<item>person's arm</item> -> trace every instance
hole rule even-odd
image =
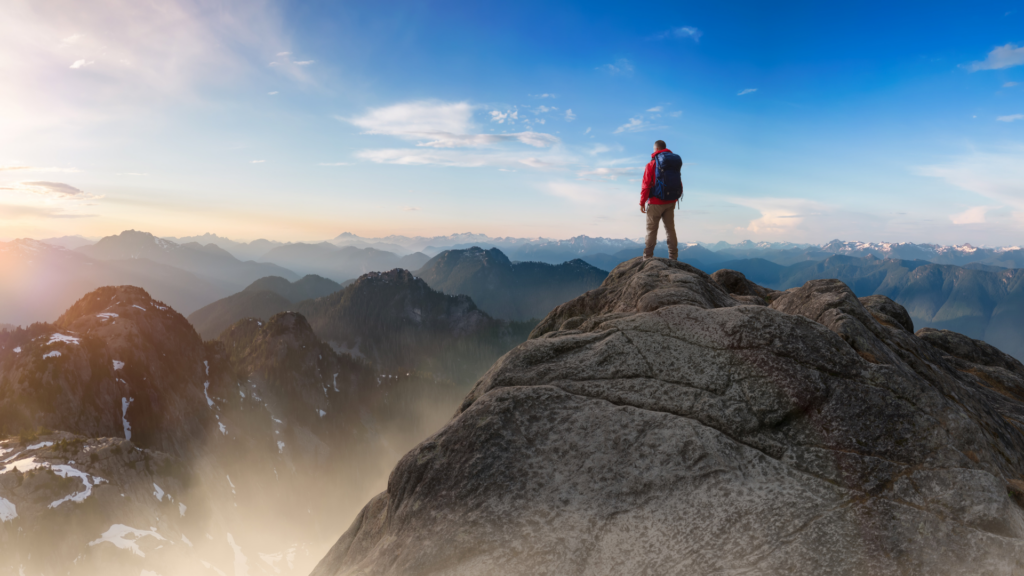
[[[645,212],[645,207],[649,198],[651,189],[653,188],[654,180],[653,161],[646,165],[642,183],[641,198],[640,200],[641,212]]]

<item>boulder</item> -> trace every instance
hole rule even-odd
[[[447,426],[408,453],[392,471],[386,491],[371,500],[314,571],[313,575],[809,574],[1024,574],[1024,482],[1024,376],[1006,355],[990,347],[914,333],[905,310],[887,298],[858,299],[841,281],[815,280],[754,306],[729,295],[758,296],[759,290],[733,279],[715,279],[685,264],[662,259],[632,260],[619,265],[600,287],[556,308],[536,327],[529,340],[502,357],[476,385]]]

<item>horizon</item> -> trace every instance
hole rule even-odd
[[[106,236],[114,231],[141,227],[163,237],[194,236],[216,229],[224,237],[317,241],[346,229],[364,237],[442,235],[456,229],[481,229],[496,237],[639,237],[644,219],[637,209],[640,177],[655,138],[683,156],[686,193],[678,219],[680,237],[822,244],[834,238],[947,245],[1003,246],[1020,244],[1024,212],[1024,40],[1019,12],[1012,3],[899,5],[876,19],[879,4],[850,7],[743,3],[741,15],[724,6],[668,7],[658,19],[613,4],[524,4],[512,14],[482,5],[399,3],[396,18],[368,7],[276,2],[228,3],[214,11],[189,0],[166,3],[161,10],[112,1],[86,6],[71,2],[41,4],[20,0],[0,25],[0,65],[10,89],[0,96],[0,217],[4,237]]]

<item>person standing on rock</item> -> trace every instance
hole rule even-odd
[[[651,161],[647,164],[643,177],[640,204],[641,212],[647,215],[645,248],[643,258],[645,260],[653,257],[656,244],[659,222],[663,221],[666,231],[669,256],[672,260],[678,260],[678,245],[674,222],[674,210],[683,193],[681,175],[682,159],[670,151],[663,140],[656,140]]]

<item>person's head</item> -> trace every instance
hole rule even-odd
[[[662,140],[657,140],[654,144],[654,150],[655,152],[663,150],[665,150],[667,147],[666,143]]]

